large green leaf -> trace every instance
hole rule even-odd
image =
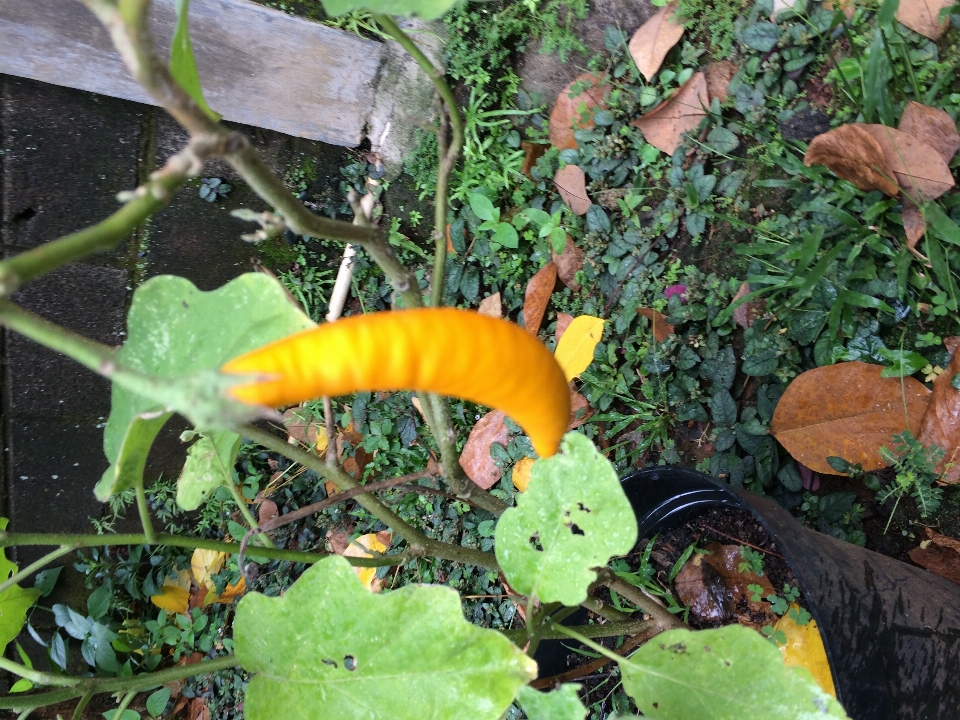
[[[189,0],[176,0],[177,24],[171,45],[170,58],[170,70],[172,75],[177,82],[190,96],[197,104],[205,114],[215,121],[219,121],[221,116],[210,108],[204,98],[189,36],[188,25],[188,18]]]
[[[840,704],[822,690],[806,669],[786,666],[777,648],[752,629],[736,625],[712,630],[694,631],[679,629],[663,633],[644,645],[628,659],[618,660],[625,690],[634,700],[644,716],[661,720],[741,720],[745,718],[767,718],[779,720],[814,720],[826,717],[848,718]]]
[[[324,7],[328,15],[336,16],[357,10],[365,10],[375,13],[406,17],[415,16],[428,20],[437,19],[456,4],[457,0],[323,0]]]
[[[558,602],[572,607],[585,600],[588,586],[597,578],[592,568],[605,565],[611,557],[628,553],[637,540],[637,525],[631,506],[620,485],[615,469],[584,435],[568,432],[561,445],[561,453],[534,462],[528,489],[518,496],[517,506],[504,512],[496,527],[496,556],[511,587],[524,595],[536,595],[542,602]]]
[[[245,693],[244,714],[248,720],[316,720],[338,718],[357,720],[411,720],[461,718],[497,720],[510,705],[518,689],[536,676],[536,663],[498,632],[473,626],[464,619],[458,594],[449,587],[412,585],[380,595],[366,590],[346,560],[337,556],[323,559],[306,571],[282,597],[273,598],[250,592],[239,602],[234,629],[236,655],[245,669],[256,674]]]
[[[197,421],[230,411],[228,400],[218,395],[224,382],[230,382],[216,372],[221,365],[233,357],[313,325],[309,318],[291,303],[279,282],[263,273],[251,273],[240,276],[218,290],[202,292],[186,279],[163,275],[148,280],[135,292],[128,317],[128,339],[117,355],[118,364],[153,378],[178,380],[177,384],[144,388],[140,393],[116,381],[113,386],[111,413],[104,434],[104,451],[111,465],[96,488],[99,499],[141,482],[145,456],[172,408],[180,411]]]
[[[216,488],[233,483],[233,469],[241,442],[240,436],[230,431],[215,431],[199,438],[188,450],[187,459],[177,485],[177,503],[183,510],[190,511],[197,509]]]
[[[567,683],[548,693],[544,693],[527,686],[521,688],[517,699],[529,720],[584,720],[587,714],[587,710],[578,698],[577,693],[581,685]]]
[[[0,654],[4,651],[7,645],[15,639],[25,624],[27,611],[41,595],[41,591],[36,589],[25,589],[15,584],[0,593]],[[0,582],[6,581],[18,571],[17,565],[6,558],[5,552],[0,551]],[[0,531],[6,530],[8,518],[0,518]]]

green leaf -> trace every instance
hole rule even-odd
[[[177,485],[177,503],[183,510],[190,511],[199,508],[210,494],[220,487],[233,483],[233,469],[242,439],[237,433],[229,431],[215,431],[200,438],[188,449],[187,458]]]
[[[899,0],[883,0],[879,11],[876,17],[876,22],[879,27],[891,27],[899,6]]]
[[[21,678],[12,685],[9,690],[11,694],[15,693],[26,692],[30,690],[34,687],[33,683],[25,678]]]
[[[571,607],[585,600],[587,587],[597,578],[593,568],[605,565],[611,557],[628,553],[636,541],[637,528],[633,511],[620,485],[616,470],[585,436],[571,432],[564,437],[560,454],[534,462],[527,491],[517,497],[517,506],[506,511],[497,523],[495,539],[496,556],[509,583],[519,593],[536,596],[543,602],[560,602]]]
[[[145,704],[146,711],[153,717],[159,717],[164,710],[171,694],[171,688],[164,687],[157,690],[148,697]]]
[[[710,401],[711,414],[714,422],[717,426],[724,427],[731,427],[735,425],[737,416],[737,404],[728,390],[720,388],[714,393]]]
[[[468,199],[469,205],[478,218],[485,221],[497,221],[499,213],[495,216],[495,209],[491,201],[485,196],[478,193],[472,193]]]
[[[736,135],[732,131],[716,125],[709,133],[707,137],[707,142],[712,149],[721,153],[728,154],[736,149],[739,145],[739,141]]]
[[[864,100],[863,113],[866,122],[872,123],[875,111],[883,124],[889,126],[894,125],[894,112],[888,89],[890,77],[890,66],[884,51],[884,39],[880,28],[876,28],[870,48],[864,81]]]
[[[42,597],[47,597],[52,592],[61,572],[63,568],[61,565],[60,567],[51,568],[37,573],[35,577],[35,589],[39,591]]]
[[[112,466],[97,485],[97,496],[102,500],[120,490],[142,482],[143,461],[152,439],[169,416],[170,403],[178,403],[177,410],[189,413],[192,408],[206,410],[200,399],[210,401],[214,413],[218,408],[208,396],[228,380],[215,371],[227,360],[285,336],[314,326],[308,317],[291,303],[279,282],[263,273],[248,273],[213,291],[203,293],[187,280],[172,276],[157,276],[142,284],[135,292],[128,317],[129,338],[116,357],[121,365],[150,376],[173,379],[192,377],[195,384],[184,381],[177,396],[171,396],[168,403],[156,395],[137,392],[116,382],[113,387],[111,412],[104,434],[104,451]],[[143,427],[131,428],[137,422],[144,422]]]
[[[458,0],[323,0],[323,4],[327,14],[334,17],[357,10],[367,10],[371,12],[406,17],[416,16],[426,20],[432,20],[438,18],[455,5]]]
[[[960,228],[935,202],[928,202],[923,205],[923,212],[924,218],[932,230],[941,240],[960,246]]]
[[[140,714],[134,710],[126,709],[118,716],[115,709],[102,713],[106,720],[140,720]]]
[[[354,718],[393,720],[416,720],[465,716],[482,720],[497,720],[512,702],[518,689],[536,676],[536,663],[497,631],[475,627],[464,619],[459,595],[450,587],[411,585],[379,595],[366,590],[346,560],[337,556],[323,559],[311,567],[279,598],[250,592],[238,603],[234,632],[236,655],[244,668],[255,675],[247,688],[243,713],[248,720]]]
[[[749,47],[762,52],[767,52],[771,50],[775,47],[780,36],[780,30],[775,24],[768,22],[759,22],[749,26],[743,31],[741,39],[743,43]]]
[[[550,214],[542,210],[534,208],[527,208],[519,215],[524,215],[532,223],[539,228],[551,222],[551,218]]]
[[[170,71],[174,79],[182,88],[197,104],[206,115],[216,122],[222,117],[208,106],[203,95],[200,79],[197,70],[188,31],[188,16],[189,0],[176,0],[177,24],[171,46],[170,55]]]
[[[113,600],[113,592],[111,583],[108,581],[93,591],[87,600],[87,604],[89,616],[94,620],[98,620],[104,616],[109,610]]]
[[[497,226],[496,230],[491,238],[491,242],[496,243],[506,248],[517,249],[519,242],[519,238],[517,233],[513,226],[506,222],[500,222]]]
[[[529,686],[522,687],[517,698],[523,710],[529,720],[584,720],[587,714],[587,710],[578,698],[577,693],[581,686],[577,684],[566,683],[548,693],[541,692]]]
[[[774,373],[778,367],[779,361],[776,353],[773,349],[765,348],[744,356],[741,368],[745,375],[756,377],[762,377]]]
[[[588,208],[585,216],[587,228],[589,232],[606,233],[610,232],[611,228],[611,224],[608,216],[601,206],[594,204]]]
[[[802,489],[802,478],[796,465],[792,462],[788,462],[781,467],[777,475],[778,479],[785,489],[792,492],[800,492]]]
[[[15,639],[25,624],[27,611],[41,594],[39,590],[22,588],[15,584],[0,593],[0,655],[4,651],[7,645]],[[0,552],[0,581],[5,581],[11,578],[18,570],[17,565],[6,558],[5,552]],[[0,531],[6,530],[8,518],[0,518]]]
[[[840,704],[821,689],[806,669],[785,666],[778,649],[753,630],[738,624],[717,629],[698,631],[680,629],[667,631],[644,645],[628,659],[619,660],[625,691],[633,698],[644,717],[660,720],[739,720],[743,718],[775,718],[779,720],[806,720],[816,717],[848,718]]]
[[[883,358],[892,364],[892,366],[886,367],[881,371],[881,378],[896,377],[903,377],[913,375],[929,363],[923,356],[914,351],[903,351],[898,348],[893,350],[887,349],[883,349],[879,352]]]

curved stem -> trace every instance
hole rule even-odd
[[[87,691],[79,700],[72,716],[72,720],[81,720],[82,718],[83,711],[93,696],[93,691]]]
[[[6,659],[0,656],[0,668],[37,684],[44,685],[62,687],[71,687],[79,684],[83,682],[82,678],[65,677],[39,671],[32,669],[20,664]]]
[[[156,542],[156,532],[153,526],[150,516],[142,476],[135,485],[135,489],[138,511],[144,533],[148,543],[152,544]]]
[[[72,552],[75,549],[69,545],[65,545],[47,554],[16,573],[0,584],[0,594],[17,583],[22,579],[39,570],[45,566],[59,558]]]
[[[113,717],[119,720],[138,692],[137,690],[130,690],[124,697],[116,709]]]

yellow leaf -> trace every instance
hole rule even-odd
[[[775,631],[782,631],[788,640],[780,648],[785,664],[789,666],[799,666],[807,669],[825,692],[836,698],[836,692],[822,639],[815,621],[811,619],[806,625],[798,625],[791,615],[796,613],[787,612],[776,624]],[[799,611],[798,604],[790,604],[790,610]]]
[[[379,554],[386,553],[390,536],[378,533],[370,533],[356,538],[346,549],[342,554],[346,557],[372,558]],[[353,567],[354,571],[366,588],[372,591],[380,591],[374,588],[373,583],[376,576],[377,567]]]
[[[514,466],[512,474],[512,481],[516,488],[521,492],[525,492],[531,477],[531,470],[534,463],[534,459],[529,457],[523,457]]]
[[[325,427],[320,426],[316,428],[316,440],[314,446],[315,451],[318,455],[322,455],[326,452],[328,445],[328,439],[327,432]]]
[[[156,606],[173,613],[186,613],[190,595],[190,572],[186,570],[179,570],[176,579],[168,577],[162,586],[160,594],[151,596],[150,600]]]
[[[245,580],[242,575],[236,584],[226,586],[223,594],[218,596],[215,592],[215,586],[211,585],[210,588],[204,598],[203,605],[205,607],[213,603],[228,603],[244,593],[246,589]]]
[[[195,583],[199,587],[213,587],[213,582],[211,576],[217,574],[223,567],[226,557],[226,553],[212,550],[206,550],[197,548],[194,552],[191,559],[191,569]]]
[[[563,370],[568,382],[578,376],[592,363],[594,351],[602,336],[604,324],[604,319],[591,316],[579,316],[574,319],[566,329],[556,347],[555,358]]]

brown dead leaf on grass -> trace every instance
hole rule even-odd
[[[571,387],[570,392],[571,414],[567,429],[569,431],[581,426],[588,419],[593,415],[593,411],[586,398]]]
[[[804,164],[809,167],[818,164],[823,164],[838,176],[849,181],[862,190],[868,191],[876,189],[890,196],[896,196],[899,192],[899,188],[894,180],[894,173],[886,159],[879,143],[861,124],[846,124],[813,138],[804,157]]]
[[[960,371],[960,352],[953,352],[949,366],[935,379],[929,404],[919,424],[919,431],[916,436],[920,442],[927,446],[935,444],[945,451],[945,456],[937,470],[943,473],[940,481],[952,484],[960,482],[960,392],[952,386],[952,380]],[[946,467],[952,463],[953,467]]]
[[[906,246],[911,253],[923,262],[927,261],[926,257],[916,250],[916,246],[920,239],[924,236],[926,229],[926,225],[921,210],[911,202],[905,201],[903,204],[902,221],[907,241]]]
[[[560,339],[573,320],[573,316],[566,313],[558,312],[556,321],[555,338],[558,343]]]
[[[640,27],[634,34],[629,43],[629,51],[641,74],[649,82],[661,67],[667,53],[677,44],[685,31],[682,22],[673,15],[678,3],[672,2],[663,7]]]
[[[943,110],[909,100],[899,123],[899,129],[930,145],[939,153],[946,163],[950,162],[960,147],[960,135],[951,116]]]
[[[592,204],[586,189],[586,177],[584,171],[576,165],[568,164],[556,172],[554,182],[562,199],[576,215],[584,215]]]
[[[655,340],[662,343],[674,334],[674,326],[668,323],[666,318],[663,314],[652,308],[644,308],[637,308],[637,313],[645,317],[650,321],[651,327]]]
[[[848,20],[852,19],[856,8],[855,0],[839,0],[839,6],[845,16]],[[834,3],[830,0],[826,0],[823,5],[824,9],[833,10],[834,8]]]
[[[258,523],[262,525],[278,517],[279,515],[279,510],[277,505],[273,500],[265,499],[261,503],[258,509]]]
[[[511,438],[504,422],[505,414],[498,410],[489,413],[482,418],[471,431],[460,458],[460,463],[469,478],[483,489],[489,489],[501,479],[502,473],[493,460],[490,450],[493,443],[498,443],[505,447]]]
[[[908,555],[913,562],[935,574],[960,585],[960,541],[936,532],[929,528],[923,528],[924,539],[919,546],[909,551]]]
[[[548,303],[556,285],[557,273],[557,266],[551,260],[533,276],[527,284],[522,314],[525,329],[535,337],[539,331]]]
[[[881,446],[891,444],[891,436],[909,429],[920,438],[921,421],[931,396],[930,391],[914,378],[880,378],[882,367],[857,361],[840,363],[807,371],[793,380],[777,405],[771,425],[771,432],[794,458],[816,472],[826,474],[838,474],[825,459],[830,456],[840,457],[852,464],[860,463],[867,472],[887,466],[879,452]]]
[[[581,73],[560,92],[551,112],[549,124],[549,143],[559,150],[578,148],[574,135],[574,128],[583,129],[592,129],[595,125],[593,118],[593,111],[607,109],[607,98],[611,87],[604,76],[598,76],[592,73]],[[573,98],[569,96],[574,85],[587,83],[587,88]]]
[[[888,167],[892,169],[896,180],[906,195],[919,201],[934,199],[941,196],[955,184],[951,171],[939,153],[927,143],[903,131],[878,124],[857,124],[877,142],[882,151]]]
[[[530,172],[531,168],[535,166],[540,157],[542,157],[550,145],[539,143],[534,143],[527,141],[521,141],[521,148],[524,152],[524,161],[520,172],[527,177],[532,179]]]
[[[960,347],[960,336],[952,336],[943,338],[943,342],[944,346],[952,357]]]
[[[709,101],[706,78],[703,73],[697,72],[669,98],[649,112],[633,121],[631,125],[640,129],[646,141],[669,155],[673,153],[683,140],[683,134],[695,130],[706,116],[705,108],[709,106]]]
[[[580,271],[583,267],[584,259],[584,254],[582,250],[575,245],[571,237],[567,234],[566,243],[563,252],[559,255],[551,250],[553,261],[557,267],[557,274],[559,278],[566,286],[575,291],[580,290],[580,284],[575,281],[576,273]]]
[[[737,325],[745,329],[751,327],[757,319],[762,316],[766,308],[766,301],[761,298],[738,305],[734,310],[732,316]],[[732,302],[736,302],[750,293],[749,283],[743,282]]]
[[[502,309],[501,296],[500,291],[483,299],[480,303],[478,309],[479,314],[500,319],[503,317]]]
[[[941,10],[954,4],[952,0],[900,0],[899,6],[895,16],[898,21],[912,30],[934,41],[938,40],[944,33],[949,25],[949,19],[939,20],[939,14]]]
[[[740,572],[740,566],[744,562],[739,545],[715,543],[710,543],[704,548],[711,553],[702,559],[717,571],[728,591],[727,601],[732,611],[736,616],[740,624],[752,627],[759,631],[762,625],[776,623],[776,618],[766,601],[752,601],[753,592],[747,586],[754,584],[763,587],[762,597],[776,593],[767,575],[758,575],[749,571]],[[743,607],[748,608],[749,613],[737,612]]]
[[[739,69],[737,65],[731,61],[727,60],[713,62],[708,65],[705,71],[705,75],[709,100],[717,99],[722,103],[728,96],[728,87],[731,80],[735,76]]]

